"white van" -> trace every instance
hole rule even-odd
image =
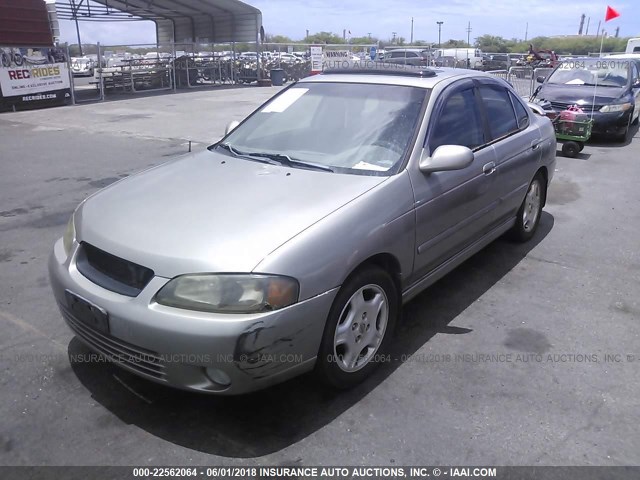
[[[481,68],[483,59],[483,55],[480,49],[474,48],[449,48],[441,49],[443,48],[434,50],[435,56],[434,60],[437,62],[438,58],[443,57],[447,57],[454,58],[458,67],[473,68]]]
[[[628,40],[628,41],[625,53],[640,53],[640,38],[632,38]]]

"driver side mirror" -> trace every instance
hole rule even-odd
[[[536,82],[539,83],[544,83],[546,76],[541,75],[536,77]]]
[[[454,145],[442,145],[437,148],[430,157],[425,155],[424,149],[419,164],[419,169],[424,173],[428,173],[440,171],[460,170],[470,166],[474,159],[474,153],[468,148],[464,146]]]
[[[636,82],[632,84],[632,88],[640,88],[640,79],[639,79],[637,80],[636,81]]]
[[[228,123],[225,129],[225,136],[227,135],[237,127],[240,123],[240,122],[235,120]]]

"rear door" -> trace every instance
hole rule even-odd
[[[495,186],[498,199],[498,203],[494,212],[496,223],[502,223],[516,214],[541,159],[541,135],[538,129],[531,126],[529,111],[509,88],[492,79],[478,81],[478,92],[485,111],[490,136],[489,141],[494,148],[496,156],[496,182]]]
[[[409,170],[415,198],[416,230],[416,249],[414,271],[415,279],[423,276],[488,232],[496,203],[495,183],[495,151],[488,141],[479,98],[472,80],[466,79],[457,82],[446,88],[436,101],[429,123],[425,144],[425,154],[432,154],[440,145],[460,145],[469,147],[474,153],[474,160],[471,166],[461,170],[437,172],[424,174],[415,166]]]

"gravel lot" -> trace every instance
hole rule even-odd
[[[61,236],[70,213],[84,197],[120,178],[187,152],[189,139],[196,151],[219,138],[226,123],[247,113],[278,89],[239,88],[206,90],[39,111],[0,115],[0,382],[0,464],[9,465],[187,465],[341,465],[478,464],[489,465],[640,465],[640,381],[639,223],[640,134],[626,144],[591,142],[576,159],[560,158],[538,235],[526,246],[497,241],[407,305],[394,346],[394,360],[357,389],[341,394],[318,387],[310,375],[261,392],[240,398],[218,398],[176,391],[141,380],[105,363],[70,363],[69,355],[87,351],[64,324],[49,289],[45,262],[55,239]]]

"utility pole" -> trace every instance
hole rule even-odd
[[[309,36],[309,31],[310,30],[306,29],[306,37],[304,38],[308,38]]]
[[[469,20],[467,29],[468,39],[468,47],[471,47],[470,40],[470,34],[472,30],[470,23],[470,21]],[[469,50],[467,47],[466,52],[467,52],[466,57],[466,68],[471,68],[469,56]]]
[[[525,36],[524,41],[526,42],[528,38],[528,21],[526,24]]]
[[[396,38],[396,36],[397,32],[392,32],[392,43],[395,44]]]
[[[367,32],[369,33],[367,34],[370,41],[371,37],[371,32]]]
[[[445,22],[441,21],[437,21],[436,23],[438,24],[438,48],[441,48],[441,30],[442,24]]]
[[[585,36],[588,35],[590,21],[590,17],[588,17],[587,22],[587,24],[585,32]]]
[[[76,8],[75,1],[71,0],[71,5],[73,14],[73,18],[75,22],[76,29],[78,42],[79,52],[79,56],[82,57],[83,53],[80,33],[77,15],[79,9],[82,2]]]
[[[410,40],[410,44],[413,45],[413,41],[414,25],[414,19],[415,18],[411,17],[411,31]]]
[[[600,32],[601,20],[599,20],[598,25],[596,36],[597,38],[600,34]]]

